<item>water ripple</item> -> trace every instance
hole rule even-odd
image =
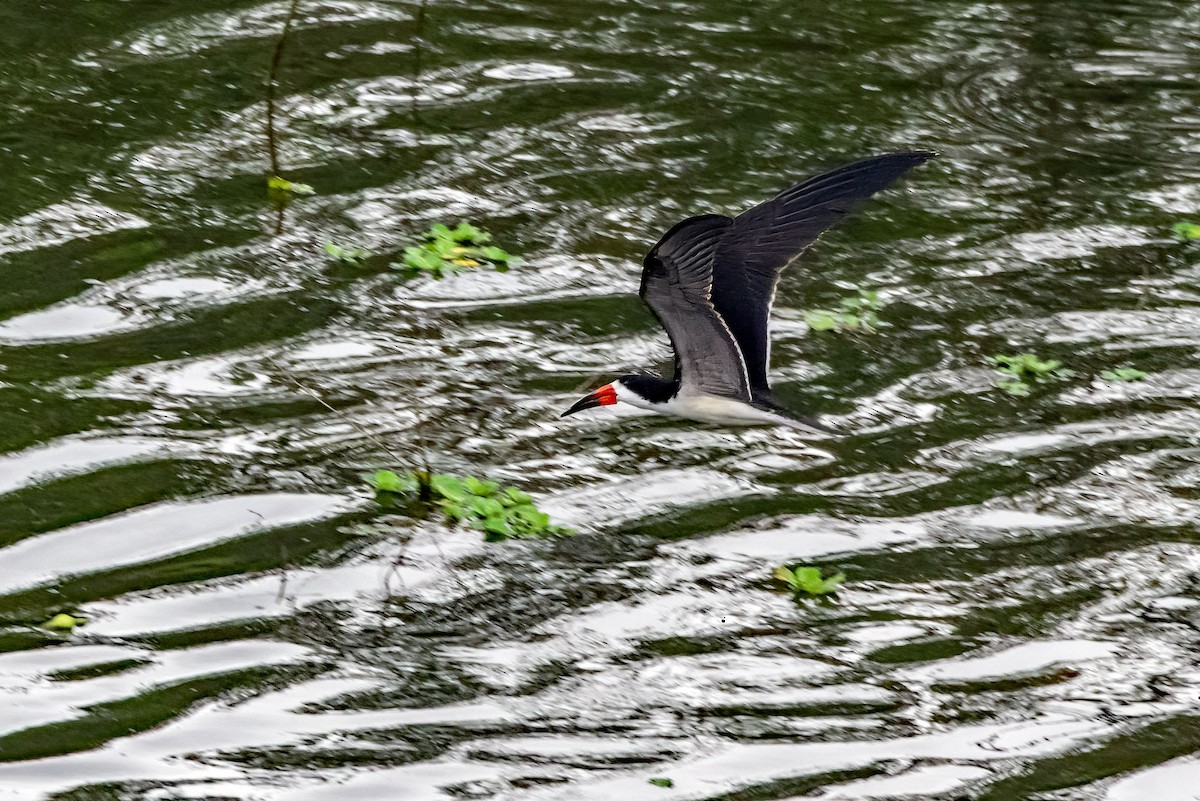
[[[1195,21],[1167,0],[901,6],[644,2],[302,2],[281,64],[276,120],[282,173],[316,188],[277,216],[265,199],[264,77],[288,2],[94,4],[46,36],[44,3],[11,0],[5,157],[13,190],[0,201],[6,282],[0,336],[0,798],[273,799],[831,798],[1191,798],[1200,739],[1194,628],[1200,622],[1196,335],[1200,284],[1195,248],[1170,235],[1199,205]],[[780,399],[848,432],[816,443],[785,430],[701,427],[619,407],[558,419],[563,407],[611,375],[670,362],[666,339],[636,296],[641,258],[663,230],[691,213],[735,213],[808,173],[874,152],[919,146],[943,155],[822,240],[779,284],[772,372]],[[522,486],[578,536],[554,541],[484,542],[478,532],[375,508],[361,473],[422,464]],[[525,264],[438,280],[386,268],[432,222],[481,223]],[[1019,398],[999,391],[987,355],[1028,350],[1065,361],[1074,374]],[[870,285],[887,301],[877,333],[811,332],[804,316]],[[778,565],[813,566],[847,578],[834,598],[796,598],[771,575]],[[371,251],[363,266],[335,263],[327,242]],[[61,611],[87,617],[70,635],[38,626]],[[1139,367],[1142,381],[1110,382],[1105,369]]]

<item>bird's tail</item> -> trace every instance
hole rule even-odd
[[[758,407],[771,412],[779,417],[779,423],[793,429],[804,432],[813,438],[826,438],[843,435],[843,432],[822,422],[816,417],[797,414],[781,406],[770,399],[756,398],[753,403]]]

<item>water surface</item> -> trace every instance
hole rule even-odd
[[[1174,221],[1200,218],[1200,49],[1193,6],[1157,0],[1043,3],[785,3],[532,0],[524,3],[303,0],[283,61],[279,99],[281,171],[318,189],[286,211],[281,234],[265,198],[264,77],[288,3],[162,0],[136,4],[9,0],[0,12],[8,65],[0,77],[2,295],[0,313],[0,799],[707,799],[1192,799],[1200,781],[1199,544],[1200,250],[1170,238]],[[873,153],[918,147],[942,154],[822,241],[779,287],[772,372],[781,401],[847,428],[848,437],[809,445],[789,431],[720,429],[629,412],[556,417],[588,383],[666,359],[666,341],[635,295],[642,254],[673,222],[697,212],[737,212],[810,173]],[[427,460],[438,470],[489,476],[527,489],[580,536],[555,542],[483,543],[477,533],[377,512],[359,473]],[[385,265],[433,222],[478,221],[528,262],[514,271],[410,281]],[[802,311],[832,305],[859,287],[877,287],[888,303],[877,335],[814,334]],[[986,356],[1027,351],[1062,360],[1074,373],[1021,399],[1001,392]],[[781,562],[843,569],[849,580],[835,601],[795,604],[769,577]],[[377,254],[361,269],[333,263],[322,244],[366,247]],[[69,637],[46,634],[37,624],[66,609],[90,620]],[[1140,367],[1144,382],[1104,382],[1103,369]]]

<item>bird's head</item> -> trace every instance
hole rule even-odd
[[[622,382],[622,378],[618,378],[612,382],[604,385],[578,401],[560,415],[562,418],[580,411],[601,406],[614,405],[624,398],[620,396],[629,392]]]
[[[660,409],[678,390],[678,386],[673,382],[654,376],[643,374],[629,374],[620,377],[596,390],[573,405],[562,414],[563,417],[585,409],[611,405],[621,402],[645,409]]]

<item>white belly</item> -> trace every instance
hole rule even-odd
[[[701,422],[729,426],[784,426],[805,432],[806,436],[824,438],[828,436],[828,432],[814,428],[799,420],[731,398],[704,394],[679,394],[662,403],[653,403],[630,391],[618,382],[614,382],[618,401],[656,412]]]
[[[782,416],[755,407],[738,400],[708,395],[696,395],[694,396],[677,396],[662,404],[646,405],[655,411],[701,422],[729,425],[789,425],[793,423]]]

